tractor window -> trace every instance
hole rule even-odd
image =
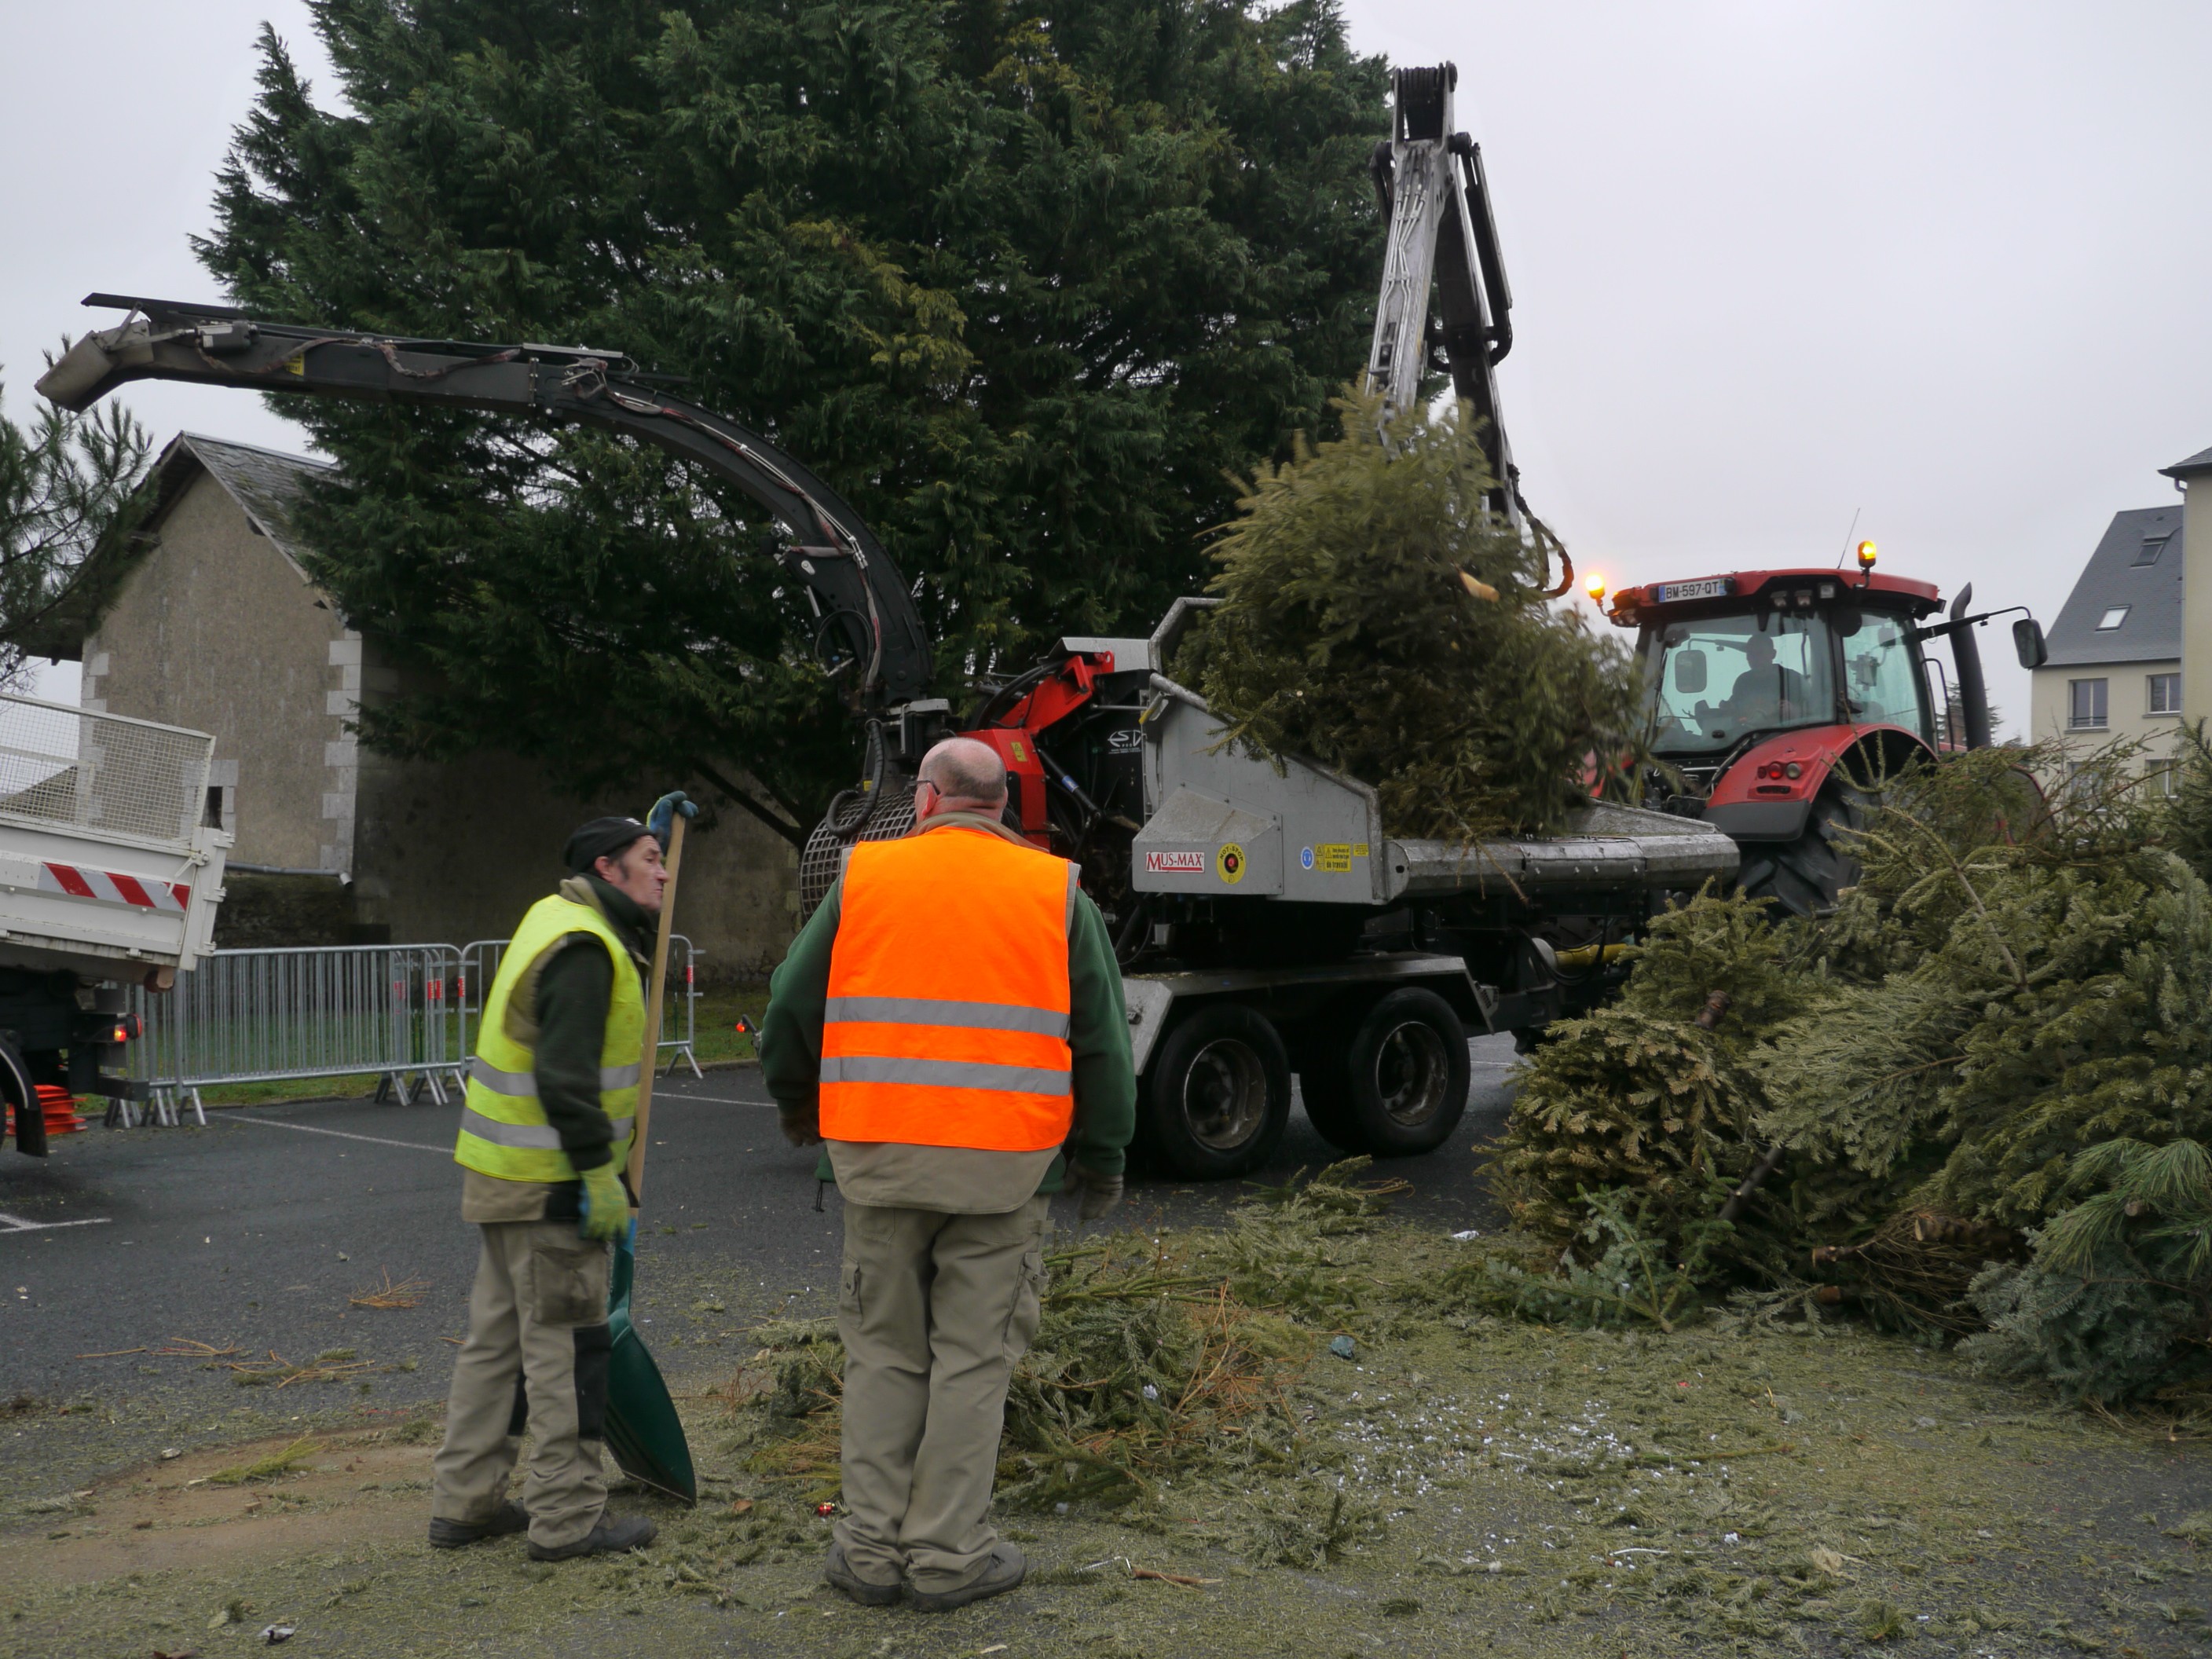
[[[1829,630],[1823,617],[1748,611],[1671,623],[1655,630],[1646,648],[1646,684],[1651,689],[1654,746],[1663,754],[1710,751],[1729,746],[1752,732],[1833,722],[1836,715]]]
[[[1856,629],[1842,635],[1845,693],[1854,721],[1895,724],[1927,737],[1922,708],[1921,687],[1906,635],[1909,625],[1903,617],[1868,612]]]

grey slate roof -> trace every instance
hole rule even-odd
[[[219,483],[254,524],[296,568],[301,562],[301,545],[290,523],[289,512],[305,478],[332,470],[331,464],[189,432],[180,434],[165,450],[157,465],[161,502],[155,519],[191,480],[195,461]]]
[[[2212,471],[2212,448],[2208,448],[2160,471],[2163,476],[2179,477],[2193,473]]]
[[[2179,500],[2172,506],[2117,513],[2046,635],[2049,664],[2068,665],[2177,659],[2182,655],[2183,505]],[[2148,539],[2168,538],[2155,564],[2136,564]],[[2109,610],[2127,605],[2127,615],[2118,629],[2099,632],[2097,623]]]

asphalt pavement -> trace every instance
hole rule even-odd
[[[153,1395],[190,1411],[236,1407],[240,1364],[268,1368],[341,1354],[342,1381],[310,1380],[293,1397],[319,1409],[340,1389],[381,1409],[442,1397],[464,1320],[477,1240],[459,1218],[459,1174],[451,1158],[459,1108],[425,1097],[412,1104],[326,1100],[210,1111],[207,1127],[93,1128],[55,1140],[45,1161],[0,1153],[0,1405],[25,1394],[51,1403]],[[645,1335],[672,1379],[725,1367],[762,1316],[827,1311],[834,1289],[842,1224],[838,1195],[812,1180],[817,1152],[786,1145],[754,1066],[665,1079],[655,1086],[635,1303]],[[1466,1121],[1437,1152],[1378,1168],[1413,1183],[1399,1210],[1452,1229],[1496,1224],[1473,1149],[1503,1127],[1515,1060],[1510,1038],[1482,1038],[1472,1044],[1475,1083]],[[1237,1183],[1200,1186],[1134,1176],[1119,1225],[1178,1227],[1217,1220],[1247,1188]],[[1297,1108],[1276,1158],[1253,1179],[1274,1184],[1336,1158]],[[358,1304],[390,1285],[407,1307]],[[279,1404],[270,1381],[252,1401],[264,1410]],[[1060,1200],[1058,1219],[1073,1226],[1073,1200]]]

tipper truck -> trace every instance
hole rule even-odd
[[[230,833],[205,823],[213,738],[199,732],[0,693],[0,1091],[9,1110],[17,1151],[35,1157],[46,1153],[46,1116],[40,1092],[144,1098],[149,1085],[122,1076],[125,1047],[139,1035],[125,1004],[130,988],[166,990],[210,951]]]
[[[852,842],[906,831],[915,766],[934,741],[963,732],[995,746],[1011,775],[1010,821],[1033,842],[1074,860],[1116,935],[1141,1085],[1140,1139],[1156,1160],[1185,1177],[1231,1177],[1265,1162],[1285,1129],[1296,1074],[1313,1124],[1345,1149],[1399,1156],[1434,1148],[1457,1125],[1468,1097],[1470,1032],[1530,1033],[1598,1001],[1620,975],[1613,956],[1669,897],[1735,875],[1736,843],[1696,817],[1592,801],[1559,838],[1455,844],[1389,837],[1369,786],[1292,757],[1276,767],[1220,744],[1220,720],[1170,672],[1175,641],[1210,600],[1183,599],[1146,636],[1065,638],[1030,671],[981,690],[962,710],[933,691],[933,651],[906,582],[860,517],[802,465],[756,433],[676,395],[619,350],[410,338],[269,321],[219,307],[94,295],[86,303],[128,311],[123,324],[81,338],[39,383],[42,394],[75,410],[137,378],[462,408],[528,419],[581,422],[659,446],[743,490],[775,520],[778,557],[806,596],[866,736],[864,779],[833,802],[801,857],[801,906],[818,903]],[[1368,377],[1400,407],[1440,368],[1485,420],[1500,489],[1492,505],[1561,558],[1565,552],[1524,510],[1499,420],[1493,368],[1510,342],[1506,293],[1476,146],[1451,130],[1451,70],[1398,70],[1393,134],[1373,159],[1391,230]],[[1431,273],[1443,291],[1431,323]]]

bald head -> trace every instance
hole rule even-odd
[[[951,811],[971,811],[995,816],[1004,810],[1007,799],[1007,780],[1004,763],[994,748],[973,738],[955,737],[940,741],[926,754],[919,767],[918,783],[931,786],[927,792],[917,790],[917,818]]]

